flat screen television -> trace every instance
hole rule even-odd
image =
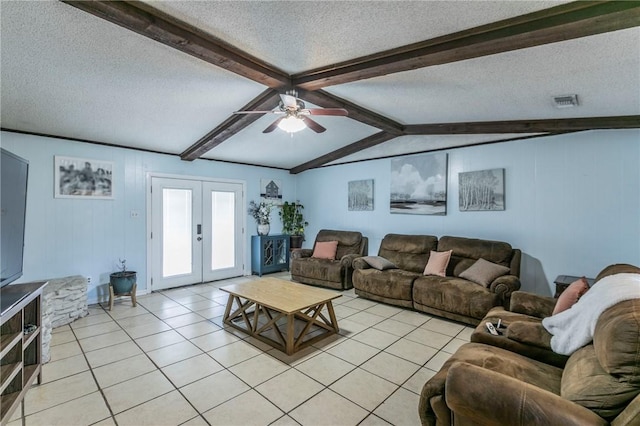
[[[29,162],[1,148],[0,149],[0,261],[1,265],[0,276],[0,287],[4,287],[22,276],[23,272],[23,263],[27,185]]]

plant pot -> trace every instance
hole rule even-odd
[[[136,272],[134,271],[125,271],[123,272],[118,272],[110,274],[110,284],[113,288],[114,294],[123,294],[130,293],[137,279]]]
[[[270,230],[270,224],[259,224],[257,225],[257,229],[258,235],[260,235],[265,236],[269,234]]]
[[[301,248],[304,240],[304,236],[302,235],[291,235],[290,238],[290,248],[292,249],[296,249]]]

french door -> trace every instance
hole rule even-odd
[[[243,225],[242,221],[243,187],[242,183],[235,183],[159,177],[151,177],[151,290],[157,290],[239,276],[243,274]]]

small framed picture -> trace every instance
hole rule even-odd
[[[106,161],[89,159],[85,159],[69,157],[55,156],[54,167],[54,198],[108,199],[113,199],[113,175],[114,163]]]
[[[348,181],[348,211],[373,211],[374,207],[374,194],[373,190],[374,186],[374,179],[367,179],[369,180]]]
[[[465,172],[458,173],[459,185],[459,211],[500,211],[505,210],[505,187],[504,168]]]
[[[274,204],[282,204],[282,181],[273,179],[261,179],[260,196],[264,201],[268,201]]]

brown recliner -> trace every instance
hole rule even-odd
[[[597,320],[592,343],[580,348],[569,357],[564,367],[554,366],[502,348],[480,343],[468,343],[462,346],[423,387],[419,405],[419,414],[423,425],[600,425],[628,426],[640,424],[640,298],[621,302],[604,311]],[[632,272],[640,270],[629,265],[612,265],[599,274],[597,280],[616,271]]]
[[[557,367],[564,367],[569,356],[558,354],[552,351],[550,344],[551,336],[544,328],[541,323],[544,318],[552,315],[557,299],[521,291],[517,291],[512,294],[508,311],[501,307],[496,307],[490,310],[484,319],[478,325],[471,336],[471,342],[483,343],[502,348]],[[640,273],[640,268],[627,264],[616,264],[605,267],[596,277],[595,282],[607,276],[620,273]],[[501,335],[496,337],[488,332],[485,325],[487,321],[497,324],[499,318],[504,327],[500,329]]]
[[[368,239],[359,232],[350,231],[330,230],[323,229],[318,232],[314,244],[314,249],[317,242],[338,241],[336,259],[321,259],[312,257],[313,249],[297,249],[292,251],[290,268],[292,280],[302,283],[342,290],[353,288],[352,278],[353,268],[352,264],[355,259],[368,254]]]

